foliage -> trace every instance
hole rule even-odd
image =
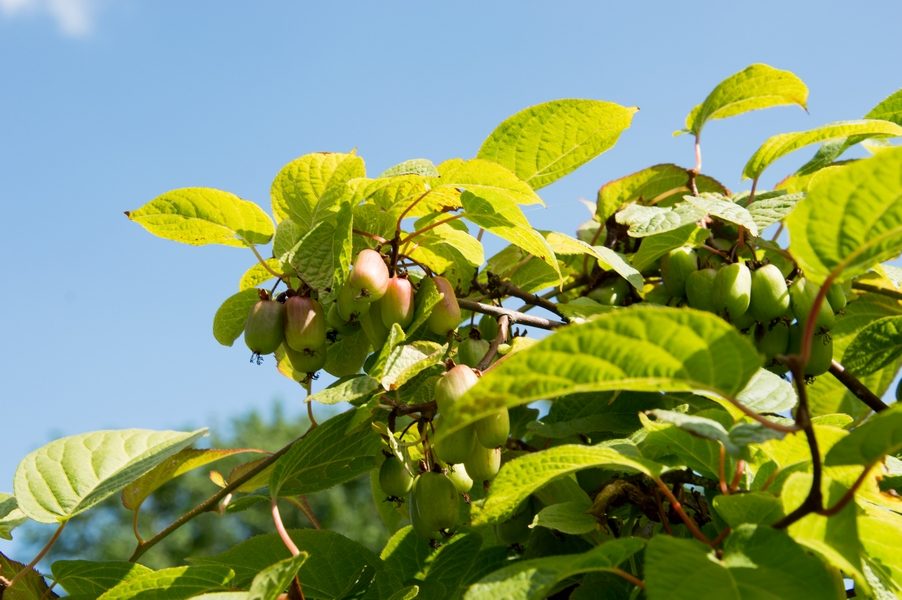
[[[694,137],[695,165],[658,164],[601,185],[592,218],[574,236],[533,228],[522,206],[543,203],[537,191],[612,148],[634,119],[635,109],[593,99],[558,100],[527,108],[499,124],[472,159],[412,159],[371,177],[357,153],[312,153],[293,160],[278,173],[272,187],[272,220],[259,206],[217,189],[185,188],[165,193],[126,215],[154,235],[192,245],[217,244],[250,248],[260,263],[237,277],[240,289],[214,313],[214,339],[229,346],[243,334],[254,355],[273,353],[279,373],[300,383],[310,402],[344,407],[281,446],[268,439],[264,454],[246,456],[240,448],[191,449],[200,432],[101,431],[57,440],[23,459],[11,495],[1,495],[0,533],[7,535],[24,520],[58,523],[51,547],[70,520],[118,491],[139,525],[166,490],[179,489],[185,474],[231,456],[242,463],[215,479],[222,489],[137,542],[129,558],[53,562],[50,577],[73,597],[254,598],[587,598],[845,597],[844,577],[859,597],[892,598],[902,593],[902,503],[898,498],[900,409],[881,400],[902,365],[897,321],[902,313],[902,283],[891,263],[902,251],[902,150],[884,141],[902,134],[896,92],[864,117],[769,137],[744,165],[752,189],[735,194],[700,169],[703,125],[758,109],[807,102],[808,88],[794,73],[754,64],[720,83],[687,117],[684,132]],[[322,508],[304,498],[368,476],[375,507],[391,536],[378,555],[362,545],[362,533],[292,528],[299,513],[313,520]],[[147,569],[148,552],[190,528],[198,516],[223,506],[268,518],[270,534],[230,540],[230,549],[172,556],[168,568]],[[39,597],[44,582],[34,568],[0,557],[1,584],[12,597]],[[813,159],[773,190],[760,190],[759,177],[781,157],[812,144],[824,144]],[[845,150],[868,139],[872,157],[838,161]],[[483,233],[510,244],[486,258]],[[312,381],[322,371],[338,379],[313,394]]]

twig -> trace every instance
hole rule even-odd
[[[548,330],[552,330],[565,325],[566,323],[533,316],[521,312],[482,303],[466,299],[458,299],[458,304],[463,309],[499,317],[506,314],[510,319],[512,324],[520,324]]]
[[[484,371],[489,368],[498,351],[500,345],[509,339],[510,319],[510,315],[503,315],[497,319],[499,330],[495,337],[490,343],[489,348],[477,366],[478,371]]]
[[[386,244],[388,241],[384,237],[368,232],[356,228],[352,228],[352,233],[375,241],[382,245]]]
[[[832,360],[829,371],[833,376],[859,399],[875,412],[886,410],[888,406],[866,386],[859,380],[845,369],[838,361]]]
[[[719,451],[718,471],[719,481],[719,489],[723,495],[729,495],[730,491],[726,479],[725,467],[726,457],[726,452],[725,447],[722,443],[718,443]]]
[[[825,507],[818,511],[818,514],[829,517],[839,512],[853,499],[855,494],[866,479],[874,465],[873,464],[865,467],[861,474],[852,485],[836,503],[831,507]]]
[[[732,480],[729,488],[731,493],[738,492],[745,466],[745,460],[739,459],[736,464],[736,469]]]
[[[661,492],[666,496],[670,503],[672,508],[677,514],[687,527],[694,537],[707,545],[712,546],[712,542],[700,529],[697,524],[683,509],[681,504],[665,483],[659,478],[655,477],[654,480]]]
[[[566,317],[562,314],[556,305],[548,300],[537,295],[525,291],[511,283],[495,275],[489,274],[489,288],[495,288],[508,295],[516,297],[526,302],[540,307],[559,316],[566,321]]]

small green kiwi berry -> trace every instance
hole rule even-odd
[[[256,354],[263,355],[272,353],[281,345],[284,339],[285,308],[282,303],[267,299],[260,299],[250,310],[245,324],[244,339],[248,347]]]

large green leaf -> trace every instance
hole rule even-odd
[[[727,525],[734,529],[745,523],[760,525],[771,525],[783,516],[782,504],[777,496],[764,492],[748,492],[746,493],[715,496],[712,502],[714,508]]]
[[[672,231],[697,222],[706,216],[706,211],[687,202],[682,202],[670,207],[646,206],[638,204],[631,204],[619,212],[615,216],[617,223],[629,226],[628,234],[633,237],[645,237]]]
[[[790,236],[790,250],[808,279],[823,281],[831,272],[840,280],[863,274],[881,261],[895,257],[902,251],[902,148],[884,151],[872,158],[856,162],[842,168],[823,172],[816,176],[809,189],[807,198],[799,202],[785,220]]]
[[[663,535],[654,536],[648,543],[645,555],[645,571],[646,591],[650,600],[736,600],[777,598],[782,599],[802,599],[806,598],[833,599],[846,598],[839,573],[832,570],[781,531],[749,524],[737,526],[725,542],[721,561],[710,555],[710,549],[696,541]]]
[[[126,216],[153,234],[163,238],[191,245],[220,244],[241,247],[249,245],[268,243],[274,234],[274,226],[268,215],[255,203],[243,200],[231,193],[210,188],[181,188],[164,193],[136,210],[126,212]]]
[[[749,340],[728,323],[710,313],[688,309],[636,305],[586,322],[561,328],[540,342],[499,362],[445,414],[447,433],[501,408],[577,393],[610,390],[659,391],[691,391],[733,399],[760,367],[761,359]]]
[[[857,375],[869,375],[897,361],[902,355],[902,316],[884,318],[873,322],[860,331],[846,349],[842,361],[843,366]]]
[[[160,431],[131,429],[100,431],[60,438],[27,455],[18,466],[14,481],[14,491],[21,510],[33,520],[46,523],[63,522],[114,494],[205,434],[206,428],[192,432]]]
[[[316,289],[334,287],[341,283],[351,264],[352,244],[352,207],[345,202],[338,211],[326,214],[324,218],[316,223],[283,258],[286,262],[290,264],[306,283]]]
[[[96,562],[81,560],[56,560],[51,567],[53,575],[56,582],[64,587],[69,597],[89,599],[98,597],[111,588],[129,580],[152,573],[152,569],[140,564],[124,561]]]
[[[758,194],[753,201],[746,208],[759,230],[763,230],[769,226],[782,220],[794,207],[797,202],[804,198],[804,193],[790,193],[783,191],[772,191]]]
[[[875,119],[866,119],[862,120],[835,122],[811,130],[778,134],[766,140],[750,158],[743,169],[743,176],[747,178],[758,179],[765,169],[776,160],[785,155],[808,145],[838,138],[843,138],[855,135],[865,135],[869,137],[886,137],[902,135],[902,127],[892,122]]]
[[[610,571],[642,549],[645,543],[643,539],[629,537],[611,540],[582,554],[545,557],[519,561],[492,573],[470,586],[464,596],[464,600],[496,600],[502,598],[522,600],[541,600],[547,597],[557,583],[571,576],[591,572]]]
[[[542,200],[529,185],[515,173],[499,163],[478,158],[469,160],[453,159],[446,161],[439,166],[440,177],[432,179],[432,186],[436,189],[449,189],[455,191],[466,191],[483,198],[492,203],[500,201],[506,204],[543,204]]]
[[[551,231],[544,234],[548,243],[557,256],[580,255],[593,256],[601,269],[614,271],[626,280],[637,290],[641,290],[644,284],[644,280],[640,272],[627,262],[623,256],[608,247],[602,246],[593,246],[583,241],[559,232]]]
[[[165,598],[188,598],[202,593],[228,589],[235,572],[231,568],[219,566],[205,566],[182,566],[140,573],[129,576],[99,596],[97,600],[153,600]]]
[[[753,217],[747,209],[730,200],[720,193],[700,193],[696,196],[684,196],[685,200],[691,205],[703,210],[708,214],[716,217],[723,221],[728,222],[744,227],[754,236],[758,237],[758,227]]]
[[[29,568],[24,564],[10,559],[0,551],[0,577],[8,582],[17,576],[18,578],[14,586],[9,588],[4,587],[0,588],[3,595],[3,600],[38,600],[46,598],[55,598],[42,575],[33,568]]]
[[[595,531],[599,526],[595,517],[587,512],[591,506],[591,502],[587,497],[585,501],[574,501],[552,504],[543,508],[536,514],[530,527],[535,527],[539,526],[573,535],[581,535]]]
[[[379,381],[367,375],[358,375],[336,382],[328,387],[313,394],[307,398],[308,402],[318,402],[324,404],[334,404],[342,402],[351,402],[367,397],[377,390],[381,389]]]
[[[381,440],[370,426],[371,415],[366,409],[352,409],[322,422],[275,462],[270,480],[271,496],[304,494],[325,489],[354,478],[377,466]]]
[[[491,160],[505,166],[534,188],[538,189],[568,174],[613,146],[623,131],[629,127],[633,116],[638,109],[609,102],[586,99],[562,99],[536,105],[519,112],[502,122],[483,143],[477,155],[478,158]]]
[[[826,456],[826,465],[849,465],[870,466],[885,456],[897,453],[902,447],[902,404],[896,403],[889,408],[873,416],[834,445]]]
[[[499,522],[512,515],[524,500],[532,493],[554,479],[586,468],[599,467],[617,471],[638,472],[653,476],[659,475],[663,467],[641,457],[635,447],[627,444],[586,446],[575,444],[569,444],[527,454],[505,463],[493,482],[483,507],[478,510],[474,508],[473,525]],[[631,454],[623,452],[625,447]]]
[[[600,188],[597,195],[596,215],[599,221],[604,222],[622,207],[633,202],[645,205],[655,205],[681,198],[684,194],[693,193],[690,184],[692,174],[691,171],[674,164],[667,163],[655,165],[607,183]],[[718,181],[710,177],[700,174],[695,176],[696,190],[701,193],[706,192],[728,193],[727,189]]]
[[[765,64],[754,64],[729,77],[716,86],[701,104],[695,107],[686,118],[686,131],[699,137],[703,127],[708,120],[726,118],[747,112],[776,106],[794,104],[806,109],[808,90],[804,82],[791,72],[777,69]]]
[[[468,533],[461,535],[457,535],[443,543],[436,553],[431,557],[424,574],[422,570],[419,577],[420,597],[425,598],[460,598],[462,590],[467,581],[470,572],[479,556],[482,540],[478,534],[472,533]]]
[[[227,298],[217,310],[213,320],[213,336],[221,345],[231,346],[234,342],[243,332],[250,310],[260,298],[258,290],[253,288],[238,292]]]
[[[319,152],[305,155],[290,162],[281,169],[272,183],[271,194],[273,213],[277,221],[281,221],[289,217],[305,231],[309,230],[314,224],[312,217],[314,208],[327,188],[344,183],[351,179],[365,176],[365,165],[363,159],[355,154]]]

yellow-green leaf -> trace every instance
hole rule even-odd
[[[273,211],[277,221],[281,221],[289,217],[306,231],[314,225],[313,218],[314,209],[325,191],[329,186],[342,184],[353,178],[365,177],[365,165],[363,159],[355,154],[320,152],[304,155],[290,162],[281,169],[273,181],[271,189],[271,199]]]
[[[136,210],[126,212],[126,216],[156,236],[191,245],[219,244],[239,247],[268,243],[274,234],[273,222],[257,204],[241,199],[232,193],[210,188],[181,188],[164,193]]]

